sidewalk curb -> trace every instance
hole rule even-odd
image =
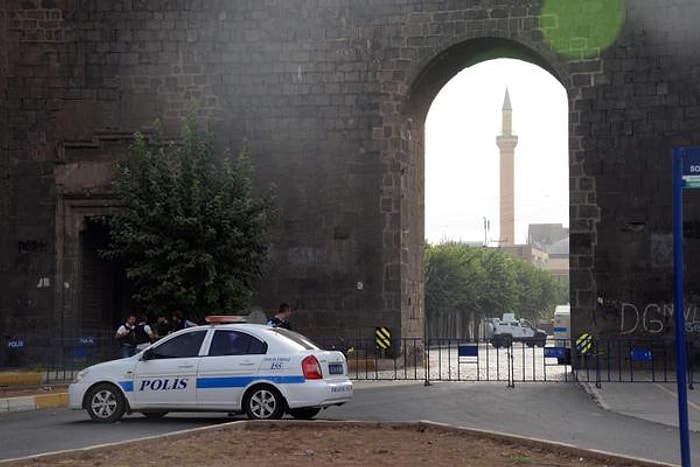
[[[580,387],[584,390],[584,392],[590,396],[599,407],[610,412],[611,408],[603,396],[598,390],[595,386],[588,382],[579,382]]]
[[[63,408],[68,406],[68,392],[60,393],[41,395],[22,396],[0,399],[0,413],[14,412],[50,408]]]
[[[12,387],[17,386],[39,386],[44,380],[44,372],[22,372],[16,371],[8,372],[0,372],[0,386],[8,386]]]

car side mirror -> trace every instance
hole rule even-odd
[[[154,351],[152,349],[148,349],[144,351],[141,358],[143,360],[150,360],[155,359],[157,358]]]

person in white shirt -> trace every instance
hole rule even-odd
[[[115,334],[115,339],[120,343],[120,358],[126,358],[135,354],[136,350],[136,333],[135,335],[137,317],[133,314],[130,314],[122,325],[117,330]]]

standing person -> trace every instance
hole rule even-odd
[[[135,335],[135,344],[136,342],[135,352],[139,352],[149,346],[152,342],[156,340],[156,336],[153,332],[152,329],[148,323],[145,315],[141,314],[138,318],[134,331]]]
[[[197,323],[185,318],[181,310],[174,310],[171,317],[171,322],[172,328],[171,332],[173,332],[189,327],[197,326]]]
[[[135,354],[136,348],[136,336],[135,332],[137,319],[134,314],[130,314],[122,325],[120,325],[115,334],[115,339],[120,343],[120,358],[126,358]]]
[[[161,338],[169,334],[173,329],[172,323],[168,319],[163,313],[158,315],[156,326],[156,340]]]
[[[267,325],[274,327],[279,327],[284,328],[290,330],[292,329],[291,324],[289,320],[291,317],[293,309],[288,303],[282,303],[279,308],[276,314],[267,321]]]

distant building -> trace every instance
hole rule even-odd
[[[569,229],[563,227],[562,223],[548,223],[544,224],[529,224],[528,229],[527,243],[536,246],[540,248],[547,249],[556,243],[564,239],[568,239],[569,233]],[[568,243],[567,245],[567,252],[568,250]]]
[[[516,257],[521,259],[542,269],[547,269],[547,265],[549,261],[549,256],[547,252],[528,244],[519,244],[521,245],[502,246],[501,249]]]
[[[568,229],[561,228],[561,224],[538,224],[529,226],[529,230],[537,230],[546,226],[551,226],[552,231],[566,232],[566,236],[555,241],[549,240],[536,242],[530,241],[533,237],[529,235],[527,244],[521,245],[504,246],[500,248],[514,256],[547,271],[558,281],[569,281],[569,244]]]
[[[549,257],[547,270],[552,274],[554,278],[560,281],[569,281],[569,239],[568,236],[560,240],[548,247],[548,255]]]

